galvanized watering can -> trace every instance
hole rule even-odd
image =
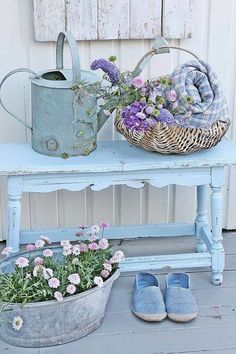
[[[82,82],[90,84],[96,83],[99,79],[97,75],[89,71],[80,70],[80,62],[79,55],[75,40],[70,32],[61,32],[58,36],[56,48],[56,70],[45,70],[39,74],[37,74],[31,70],[23,68],[12,71],[5,76],[0,85],[0,103],[4,109],[21,123],[32,131],[32,146],[35,151],[45,155],[66,157],[80,155],[87,155],[96,148],[96,141],[97,133],[108,118],[102,111],[97,112],[97,98],[95,92],[87,91]],[[1,89],[3,84],[8,77],[19,72],[26,72],[32,74],[31,81],[31,99],[32,121],[32,128],[21,119],[7,109],[3,103],[1,97]],[[72,60],[72,70],[63,69],[63,51],[65,36],[69,44]]]

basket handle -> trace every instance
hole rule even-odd
[[[63,53],[65,37],[67,39],[70,49],[70,50],[72,61],[73,82],[77,82],[81,80],[80,64],[80,60],[78,50],[75,39],[74,39],[73,35],[69,32],[60,32],[57,39],[56,50],[56,66],[58,70],[63,69]]]
[[[169,46],[166,40],[163,37],[157,36],[154,42],[153,48],[149,51],[140,59],[135,68],[132,72],[132,76],[134,77],[140,75],[144,68],[149,64],[152,57],[157,54],[170,53],[169,49],[175,49],[183,51],[188,53],[192,55],[197,59],[199,59],[198,56],[189,50],[178,46]]]

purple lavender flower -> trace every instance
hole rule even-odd
[[[149,115],[151,115],[153,112],[153,107],[149,106],[148,105],[145,109],[145,113]]]
[[[146,113],[140,112],[139,111],[136,115],[136,117],[137,117],[143,120],[144,119],[145,119],[148,117],[144,114]]]
[[[113,85],[119,81],[119,72],[115,65],[109,61],[106,60],[102,58],[101,58],[93,61],[90,67],[91,67],[92,70],[102,69],[109,77],[109,78]]]
[[[175,102],[177,98],[177,94],[175,90],[169,90],[171,91],[167,91],[166,94],[166,98],[171,102]]]
[[[159,122],[163,122],[167,124],[168,125],[173,125],[174,123],[174,118],[173,114],[166,109],[162,108],[164,109],[161,109],[160,114],[156,117]]]
[[[122,110],[122,118],[123,122],[127,129],[137,131],[141,131],[146,130],[149,126],[149,125],[146,119],[140,118],[140,113],[142,114],[144,109],[146,105],[146,103],[140,101],[136,101],[130,105],[126,107]]]
[[[146,121],[149,127],[153,127],[155,125],[157,121],[155,119],[151,118],[147,118]]]

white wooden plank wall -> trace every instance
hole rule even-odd
[[[172,186],[158,190],[150,186],[146,186],[141,191],[124,187],[109,188],[100,192],[93,192],[89,190],[77,193],[62,191],[56,193],[24,195],[23,206],[22,228],[29,229],[77,226],[81,223],[92,223],[103,219],[115,224],[123,223],[164,222],[179,220],[194,221],[195,201],[193,189],[176,186]],[[231,115],[235,115],[236,46],[234,36],[236,29],[236,2],[232,0],[224,0],[224,11],[222,11],[222,0],[193,0],[193,35],[192,39],[172,40],[171,44],[178,44],[197,52],[203,59],[208,60],[218,73],[229,104]],[[0,78],[12,69],[19,67],[29,67],[35,70],[46,68],[53,68],[55,64],[55,43],[35,43],[33,33],[32,0],[9,0],[0,2],[0,61]],[[119,56],[119,66],[123,69],[132,69],[141,56],[151,47],[152,40],[102,40],[98,41],[82,41],[78,43],[83,68],[89,68],[89,62],[98,57],[107,57],[112,54]],[[12,78],[5,86],[4,99],[13,110],[30,122],[29,95],[28,78],[20,74]],[[0,142],[22,143],[29,140],[28,134],[22,126],[0,108]],[[227,172],[227,185],[225,189],[225,208],[224,227],[229,229],[236,228],[235,208],[236,204],[236,168],[232,168],[231,173]],[[154,58],[149,68],[145,70],[144,76],[149,77],[167,73],[177,64],[189,57],[173,50],[172,55],[165,54]],[[3,239],[6,234],[6,210],[5,206],[6,198],[5,179],[1,178],[0,203],[0,235]],[[109,121],[99,134],[99,139],[106,140],[123,138],[113,130],[112,121]],[[236,125],[234,120],[229,134],[236,143]],[[69,51],[66,47],[65,63],[70,65]],[[74,29],[79,24],[74,23]]]
[[[192,9],[192,0],[133,0],[54,0],[50,1],[44,0],[33,0],[34,8],[33,16],[34,24],[34,33],[36,41],[56,41],[59,30],[70,30],[78,40],[111,39],[150,39],[163,32],[168,38],[187,38],[191,37]]]

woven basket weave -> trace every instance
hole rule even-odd
[[[165,123],[161,122],[157,122],[153,127],[141,132],[133,131],[128,130],[124,125],[120,116],[118,113],[115,122],[115,129],[125,137],[130,143],[146,150],[159,152],[165,154],[169,154],[173,153],[178,154],[187,154],[196,151],[213,147],[220,141],[227,131],[231,121],[216,121],[209,130],[205,131],[198,128],[185,128],[178,126],[169,126]]]
[[[121,112],[117,111],[115,122],[115,129],[125,137],[130,143],[146,150],[159,152],[165,154],[169,154],[173,153],[178,154],[187,154],[196,151],[210,148],[216,145],[226,133],[230,124],[229,120],[222,121],[220,120],[215,122],[210,129],[206,131],[200,128],[187,128],[175,125],[170,126],[162,122],[157,122],[154,126],[149,128],[145,131],[140,131],[140,132],[128,130],[122,121]],[[169,46],[165,39],[158,36],[155,40],[153,49],[151,50],[142,57],[136,66],[132,74],[134,77],[140,74],[150,61],[154,55],[164,53],[169,53],[169,48],[181,50],[192,55],[197,59],[199,58],[195,54],[188,50],[180,47],[173,46]]]

